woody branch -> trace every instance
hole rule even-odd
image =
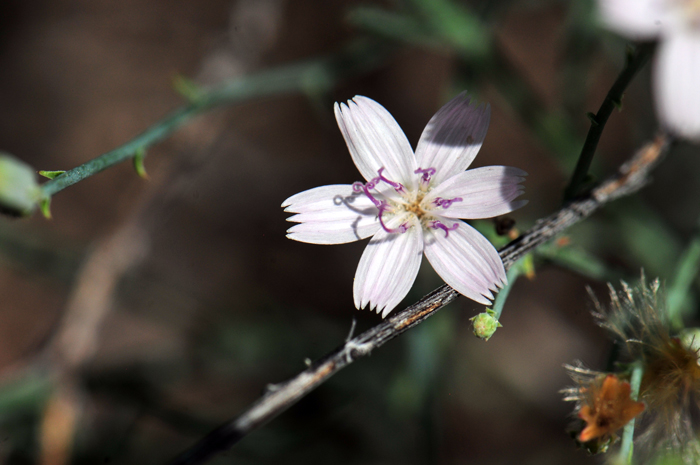
[[[217,428],[173,460],[169,465],[196,465],[204,463],[219,453],[227,450],[252,431],[279,415],[343,368],[420,323],[454,300],[459,294],[448,285],[443,285],[407,308],[354,338],[349,337],[344,344],[324,357],[311,364],[308,368],[285,382],[268,386],[265,393],[238,417]],[[540,220],[528,231],[501,249],[499,253],[506,269],[510,268],[518,259],[591,215],[606,204],[619,198],[636,192],[647,184],[650,173],[663,157],[671,144],[671,139],[662,133],[654,140],[641,147],[616,173],[585,195],[569,203],[553,214]]]

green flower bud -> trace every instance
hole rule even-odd
[[[488,310],[470,319],[473,325],[473,331],[476,336],[486,341],[490,339],[497,329],[502,326],[498,321],[493,311]]]
[[[12,216],[26,216],[32,213],[37,206],[41,196],[41,192],[36,179],[36,173],[30,166],[8,154],[0,152],[0,213],[4,213]]]

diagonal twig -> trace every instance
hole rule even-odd
[[[230,448],[249,433],[277,416],[343,368],[411,328],[419,324],[460,295],[448,285],[443,285],[399,313],[359,335],[346,341],[342,346],[312,364],[305,370],[285,382],[268,386],[266,393],[238,417],[220,426],[173,460],[169,465],[196,465],[204,463],[218,454]],[[648,182],[649,174],[667,151],[671,142],[667,135],[659,135],[655,140],[646,144],[627,162],[619,168],[618,172],[586,195],[572,202],[552,215],[540,220],[527,232],[498,251],[507,270],[521,257],[587,217],[606,204],[620,197],[636,192]]]
[[[169,137],[173,132],[204,112],[224,105],[239,103],[255,98],[308,91],[311,88],[329,88],[348,76],[365,72],[376,67],[381,62],[380,58],[388,49],[362,40],[351,44],[339,52],[325,57],[288,65],[243,76],[206,91],[200,91],[190,96],[189,103],[172,112],[128,142],[48,181],[40,186],[42,196],[47,199],[66,188],[104,170],[144,152],[147,148]]]
[[[565,191],[565,200],[569,200],[575,197],[585,183],[596,149],[606,123],[615,108],[621,108],[623,95],[627,87],[636,75],[649,60],[655,48],[655,43],[643,43],[638,45],[634,52],[628,52],[626,63],[623,69],[606,96],[598,111],[595,115],[589,114],[591,125],[585,141],[582,148],[571,180]]]

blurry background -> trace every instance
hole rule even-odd
[[[381,321],[378,315],[352,307],[352,280],[365,242],[332,247],[296,243],[285,238],[287,216],[279,206],[289,195],[321,185],[360,180],[334,119],[331,104],[361,94],[381,102],[395,117],[414,146],[426,122],[443,103],[463,89],[492,106],[491,128],[475,165],[513,165],[527,171],[526,206],[512,215],[521,231],[561,206],[563,191],[589,125],[585,112],[596,111],[624,62],[625,41],[599,28],[592,2],[544,0],[400,0],[383,2],[340,0],[4,0],[0,6],[0,148],[43,170],[70,169],[129,140],[185,101],[171,85],[178,75],[204,86],[263,70],[351,50],[357,61],[333,83],[310,74],[302,92],[256,99],[207,113],[149,152],[145,163],[151,180],[144,182],[127,162],[69,188],[53,198],[53,220],[0,218],[0,462],[10,464],[163,464],[218,424],[237,415],[260,395],[266,383],[283,381],[343,342],[355,317],[359,332]],[[699,214],[698,148],[680,144],[655,173],[654,183],[634,198],[614,203],[536,257],[535,277],[519,279],[506,304],[499,331],[486,343],[472,336],[469,319],[484,309],[463,297],[417,328],[344,370],[297,405],[211,463],[412,464],[524,464],[597,463],[576,448],[565,431],[573,405],[563,404],[557,391],[570,383],[560,365],[578,359],[602,369],[611,344],[589,315],[588,284],[605,301],[605,280],[636,279],[642,266],[649,276],[671,281]],[[592,173],[603,179],[655,132],[648,67],[636,78],[604,133]],[[427,265],[404,303],[410,304],[442,283]],[[493,237],[493,224],[486,220],[477,226]]]

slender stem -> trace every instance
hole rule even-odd
[[[515,282],[521,274],[525,273],[526,270],[523,262],[527,257],[522,257],[509,268],[507,272],[507,278],[508,282],[506,286],[497,293],[492,309],[494,318],[499,321],[503,308],[511,289]]]
[[[635,424],[635,420],[634,418],[625,425],[622,437],[622,441],[618,458],[618,463],[623,464],[631,464],[632,462],[633,443]],[[631,387],[631,391],[630,398],[636,402],[638,399],[643,372],[643,368],[641,362],[636,362],[633,367],[630,383]]]
[[[622,104],[622,98],[626,88],[638,72],[647,62],[652,54],[655,47],[653,43],[642,43],[636,47],[635,51],[628,55],[625,66],[611,88],[598,111],[595,115],[589,115],[591,119],[591,125],[577,162],[575,169],[570,182],[565,191],[565,200],[571,200],[578,194],[585,182],[599,141],[608,118],[616,107],[620,108]]]
[[[333,87],[338,81],[351,75],[366,71],[376,66],[387,49],[372,43],[356,42],[343,51],[331,56],[286,66],[254,74],[237,79],[205,92],[193,98],[190,103],[174,111],[133,139],[125,144],[64,173],[60,176],[43,184],[41,190],[44,197],[48,198],[66,188],[114,165],[133,157],[139,152],[162,140],[203,112],[222,105],[236,103],[260,97],[319,89],[327,90]]]
[[[231,447],[252,431],[276,417],[343,368],[427,319],[443,307],[457,298],[459,294],[449,286],[443,285],[414,304],[354,338],[348,340],[341,347],[314,363],[307,369],[285,382],[268,386],[267,392],[237,418],[226,423],[203,438],[172,461],[169,465],[201,465]],[[628,162],[621,166],[617,173],[586,196],[571,203],[552,215],[537,222],[532,229],[501,249],[499,253],[506,269],[510,269],[522,257],[578,222],[586,218],[604,205],[620,197],[634,193],[647,183],[649,173],[658,163],[669,147],[669,138],[660,135],[655,141],[645,145]]]
[[[677,271],[667,295],[667,306],[669,319],[672,325],[677,329],[681,329],[683,326],[682,316],[683,318],[684,305],[687,299],[688,293],[700,270],[700,231],[698,231],[683,253],[679,261],[679,265]],[[700,221],[696,227],[700,229]]]
[[[195,116],[206,109],[202,104],[193,103],[175,111],[129,142],[117,148],[66,172],[62,175],[45,183],[41,187],[44,197],[50,197],[62,190],[97,173],[134,156],[138,150],[142,150],[165,138],[171,133],[190,120]]]

